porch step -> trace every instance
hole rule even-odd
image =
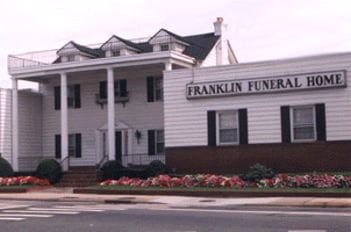
[[[97,184],[97,175],[96,168],[97,167],[93,166],[84,167],[71,167],[69,171],[64,173],[59,183],[54,186],[61,187],[83,187],[95,185]]]

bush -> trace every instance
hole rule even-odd
[[[151,161],[148,167],[149,170],[151,175],[153,176],[157,176],[158,175],[167,173],[167,168],[165,164],[161,161],[157,160],[153,160],[152,163]]]
[[[256,164],[252,166],[251,165],[249,172],[240,176],[240,178],[246,181],[254,182],[258,182],[263,179],[269,179],[273,178],[275,174],[274,173],[272,170],[272,169],[266,167],[260,164]]]
[[[100,172],[100,177],[102,180],[113,179],[118,179],[123,176],[123,171],[124,167],[123,166],[120,162],[115,160],[110,160],[112,161],[108,161],[101,167]]]
[[[13,176],[14,174],[13,170],[11,166],[8,161],[0,157],[0,177],[6,177]]]
[[[56,160],[52,159],[45,159],[40,162],[37,168],[36,176],[41,179],[48,179],[51,185],[52,184],[58,183],[62,175],[62,168],[61,166]]]

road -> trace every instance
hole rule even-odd
[[[107,231],[128,232],[208,232],[218,231],[223,232],[227,231],[250,232],[351,232],[351,208],[339,209],[295,208],[265,208],[239,207],[228,209],[191,209],[169,208],[162,205],[122,205],[77,203],[43,202],[0,201],[0,225],[1,231],[17,232],[22,231],[30,232],[45,231],[56,232],[60,231],[71,232]]]

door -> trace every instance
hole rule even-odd
[[[116,131],[115,134],[115,151],[116,149],[115,160],[116,160],[122,163],[122,132],[120,131]]]

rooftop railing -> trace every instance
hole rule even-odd
[[[57,52],[60,48],[58,49],[47,50],[41,51],[36,51],[19,54],[12,55],[8,55],[8,63],[7,63],[9,71],[13,71],[17,70],[26,69],[34,67],[44,66],[48,65],[52,65],[58,57]],[[140,43],[148,41],[149,38],[139,38],[135,39],[129,40],[135,43]],[[83,45],[90,48],[99,48],[104,43],[98,43],[100,44],[97,44]]]

